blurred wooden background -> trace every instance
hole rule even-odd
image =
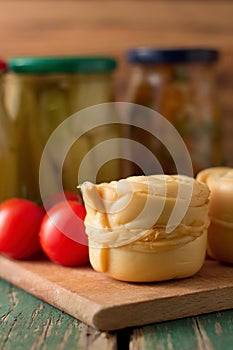
[[[128,48],[138,46],[157,46],[161,47],[174,46],[205,46],[220,49],[221,57],[217,68],[219,89],[223,106],[223,117],[226,134],[228,153],[228,164],[233,166],[233,68],[233,1],[217,0],[153,0],[57,0],[0,0],[0,56],[7,58],[16,55],[45,55],[94,53],[115,55],[119,62],[119,68],[116,76],[117,82],[118,99],[121,100],[124,96],[124,91],[127,81],[128,67],[125,61],[125,53]]]

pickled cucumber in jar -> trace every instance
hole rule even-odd
[[[5,99],[8,112],[15,124],[17,156],[17,194],[23,197],[36,200],[40,198],[39,177],[40,161],[45,146],[51,135],[62,122],[75,113],[85,108],[99,103],[112,102],[114,98],[114,90],[112,74],[116,67],[116,61],[110,57],[87,56],[70,57],[17,57],[9,59],[9,71],[6,82],[5,93]],[[111,130],[106,130],[99,133],[93,133],[89,136],[84,136],[72,146],[68,153],[63,166],[62,179],[64,189],[76,190],[77,184],[77,175],[73,169],[77,167],[85,155],[91,148],[95,142],[95,137],[104,139]],[[55,149],[47,158],[47,169],[46,178],[51,194],[59,190],[59,166],[58,157]],[[69,139],[73,137],[73,130],[64,130],[63,138]],[[86,176],[93,171],[94,164],[90,164],[86,170]],[[119,166],[117,165],[112,176],[117,178],[119,174]],[[109,175],[109,168],[102,175],[101,182]]]

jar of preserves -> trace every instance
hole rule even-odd
[[[15,195],[16,182],[17,180],[15,170],[15,152],[14,133],[13,124],[8,115],[7,114],[4,103],[4,79],[7,66],[5,61],[0,60],[0,163],[1,167],[0,176],[0,201],[7,199]]]
[[[193,168],[195,174],[202,169],[208,167],[222,164],[221,132],[220,107],[218,99],[215,78],[215,64],[219,55],[218,51],[214,49],[198,48],[162,49],[148,48],[136,48],[128,51],[128,60],[132,68],[126,99],[127,101],[149,107],[158,112],[170,121],[180,134],[187,147],[191,157]],[[141,142],[153,152],[159,161],[165,173],[172,173],[176,172],[175,165],[167,151],[165,145],[160,144],[158,140],[154,140],[149,136],[144,135],[143,131],[137,131],[132,127],[129,133],[131,138],[136,137],[137,141]],[[133,174],[137,169],[130,169]]]
[[[63,121],[75,113],[89,106],[114,101],[114,80],[113,73],[117,65],[116,60],[111,57],[89,56],[80,56],[74,57],[67,56],[65,57],[13,57],[9,59],[5,91],[5,100],[8,113],[13,121],[16,132],[17,154],[17,176],[18,180],[17,195],[25,198],[34,199],[40,198],[39,181],[39,169],[42,152],[51,134]],[[65,190],[75,190],[77,186],[77,167],[85,155],[96,143],[104,140],[111,134],[118,137],[118,129],[108,126],[99,127],[90,132],[91,136],[86,134],[80,138],[68,154],[64,164],[63,179],[63,186]],[[107,181],[118,176],[118,162],[105,167],[97,181]],[[52,167],[56,173],[56,164],[47,166]],[[86,177],[93,169],[89,168],[86,172]]]

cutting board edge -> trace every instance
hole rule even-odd
[[[9,270],[13,272],[15,261],[5,260],[8,269],[8,273],[4,273],[1,269],[0,272],[0,277],[19,288],[39,299],[67,313],[85,323],[95,328],[96,328],[93,319],[96,313],[97,313],[104,307],[97,303],[92,300],[76,294],[69,290],[59,286],[60,290],[69,293],[69,301],[74,299],[74,305],[76,306],[73,310],[63,304],[62,308],[56,301],[56,283],[49,281],[43,277],[37,275],[33,272],[26,270],[22,267],[18,265],[18,272],[17,276],[13,273],[9,275]],[[37,282],[44,282],[47,284],[47,288],[40,288],[41,284]],[[25,279],[25,271],[29,277]],[[92,312],[87,313],[87,308],[91,311]],[[37,281],[34,280],[36,276]],[[38,283],[39,287],[35,284]]]
[[[89,296],[82,293],[77,294],[72,288],[67,288],[59,284],[59,279],[63,277],[64,268],[42,262],[41,266],[34,265],[36,269],[31,270],[26,262],[19,262],[0,256],[0,276],[43,301],[48,303],[78,319],[100,331],[110,331],[123,328],[144,325],[152,323],[166,321],[211,312],[215,312],[228,309],[233,307],[233,282],[229,281],[229,278],[232,274],[232,270],[226,272],[227,283],[221,284],[218,279],[218,274],[222,272],[222,267],[217,274],[213,275],[213,265],[210,271],[211,289],[198,289],[190,290],[190,284],[185,294],[170,294],[161,298],[134,301],[134,297],[126,299],[123,304],[113,303],[106,304],[96,301]],[[57,281],[53,279],[47,279],[47,273],[41,275],[42,271],[46,271],[51,266],[59,270],[59,277]],[[199,276],[201,279],[201,283],[208,285],[208,280],[205,280],[203,276]],[[213,290],[213,281],[216,286]],[[202,272],[206,275],[206,270]],[[85,278],[86,273],[82,274]]]
[[[217,312],[233,308],[233,299],[228,297],[229,292],[233,293],[233,285],[221,288],[221,295],[218,290],[210,290],[208,293],[208,297],[213,297],[215,300],[214,309],[212,304],[205,303],[206,291],[201,291],[179,296],[179,303],[176,304],[176,309],[171,312],[169,317],[167,312],[159,312],[160,317],[155,317],[152,311],[155,309],[157,313],[166,306],[170,303],[173,299],[177,299],[177,297],[173,296],[162,299],[150,300],[139,303],[131,303],[130,308],[134,307],[134,315],[139,310],[139,315],[143,314],[143,318],[134,317],[131,315],[130,319],[124,319],[124,315],[129,315],[127,309],[129,305],[125,304],[120,306],[102,308],[98,311],[96,313],[93,318],[93,326],[100,331],[111,331],[121,329],[128,327],[133,327],[172,320],[201,315],[206,313]],[[181,312],[183,303],[190,303],[192,300],[192,308],[187,310],[187,305],[183,312]],[[193,312],[193,305],[197,305],[197,311]],[[121,315],[121,324],[115,321],[119,319]],[[109,320],[106,324],[106,318]],[[140,306],[144,308],[140,310]],[[151,317],[152,313],[154,317]]]

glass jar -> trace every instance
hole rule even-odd
[[[110,57],[88,56],[79,56],[77,57],[14,57],[9,59],[5,91],[5,100],[8,112],[13,121],[16,132],[17,154],[17,195],[25,198],[34,199],[40,199],[39,180],[39,167],[42,153],[47,141],[54,130],[68,117],[84,108],[94,105],[114,101],[113,73],[116,67],[116,60]],[[91,136],[86,134],[79,139],[73,148],[68,154],[64,164],[63,179],[64,190],[76,190],[77,184],[77,169],[85,154],[98,142],[103,141],[111,134],[118,138],[118,129],[111,126],[101,126],[90,132]],[[118,177],[118,163],[115,161],[104,168],[96,181],[109,181]],[[88,179],[88,172],[94,169],[87,169],[86,174]],[[56,171],[56,163],[53,170]]]
[[[215,82],[215,70],[214,65],[218,58],[218,53],[215,49],[195,48],[171,49],[137,48],[128,51],[128,59],[132,67],[131,76],[127,92],[126,101],[149,107],[158,112],[169,120],[175,127],[183,139],[187,147],[191,157],[193,168],[195,174],[203,168],[220,165],[222,164],[221,132],[220,109]],[[159,161],[165,173],[172,173],[176,172],[175,166],[165,146],[160,143],[148,135],[144,135],[143,130],[139,131],[132,127],[129,133],[131,138],[141,142],[153,152]],[[129,170],[131,174],[139,171],[135,167]]]
[[[15,161],[15,150],[14,131],[13,124],[6,112],[4,102],[4,80],[5,74],[7,67],[6,63],[2,60],[0,60],[0,162],[1,166],[0,177],[0,201],[13,197],[15,195],[16,181],[17,181],[15,169],[16,162]]]

